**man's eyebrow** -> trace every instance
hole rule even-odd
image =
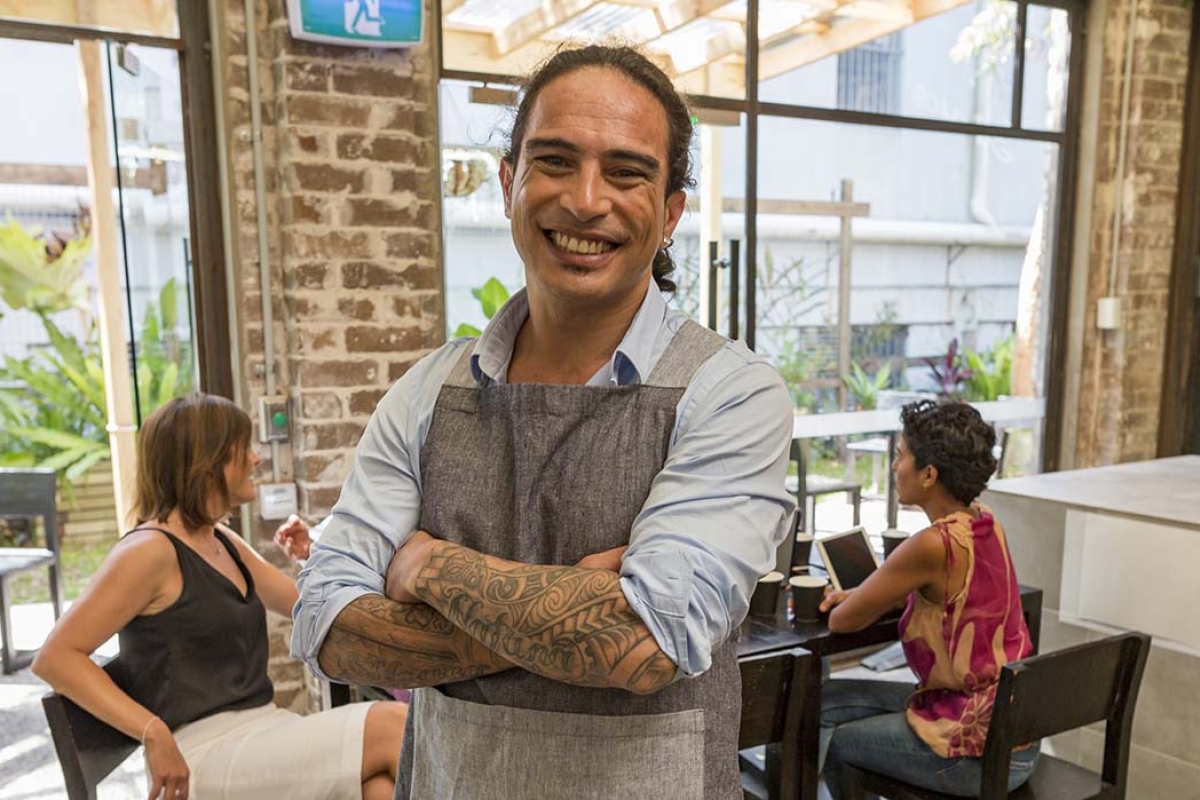
[[[632,161],[640,164],[652,173],[657,174],[661,168],[660,162],[654,157],[631,150],[613,149],[605,152],[605,158],[628,161]],[[526,150],[549,149],[561,150],[576,154],[582,152],[582,148],[570,141],[562,138],[545,137],[527,139],[524,146]]]

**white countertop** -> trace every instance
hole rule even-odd
[[[1043,474],[993,481],[988,488],[989,492],[1048,501],[1088,510],[1115,513],[1176,524],[1200,530],[1200,456],[1191,455],[1103,467]]]

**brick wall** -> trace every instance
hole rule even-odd
[[[281,480],[296,480],[302,516],[315,523],[336,500],[361,431],[380,396],[414,362],[444,340],[438,231],[440,222],[435,66],[428,48],[394,51],[334,47],[294,41],[288,33],[282,0],[255,3],[269,239],[277,389],[292,398],[292,441],[280,448]],[[241,0],[227,0],[224,7],[225,96],[235,225],[237,329],[244,406],[252,410],[265,390],[261,302],[247,66],[246,23]],[[272,623],[272,674],[283,704],[304,705],[300,669],[285,657],[288,624]],[[277,521],[251,520],[260,549],[282,562],[282,555],[267,543]]]
[[[1142,0],[1137,16],[1125,173],[1121,199],[1126,211],[1118,251],[1117,293],[1121,299],[1123,321],[1119,331],[1101,332],[1095,327],[1096,301],[1107,294],[1110,260],[1113,248],[1112,221],[1116,202],[1116,174],[1125,48],[1128,32],[1129,0],[1111,0],[1102,29],[1091,33],[1104,38],[1096,153],[1082,155],[1095,159],[1095,190],[1092,197],[1081,201],[1091,203],[1091,234],[1088,258],[1087,298],[1075,459],[1076,468],[1152,458],[1156,452],[1167,316],[1167,301],[1175,226],[1192,8],[1189,0]]]

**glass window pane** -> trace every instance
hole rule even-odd
[[[514,0],[503,4],[492,0],[468,0],[443,15],[443,61],[446,69],[496,75],[524,76],[566,43],[574,44],[619,41],[639,45],[670,75],[680,89],[692,94],[737,98],[745,97],[745,0],[722,5],[673,3],[656,9],[651,3],[603,2],[545,6],[541,0]]]
[[[1037,130],[1061,131],[1064,127],[1068,84],[1069,57],[1071,44],[1068,11],[1061,9],[1030,5],[1027,12],[1025,44],[1025,61],[1022,103],[1022,127]]]
[[[175,0],[77,0],[39,0],[35,2],[21,2],[17,0],[0,0],[0,17],[30,22],[104,29],[174,38],[178,36],[178,23]]]
[[[887,406],[921,395],[951,394],[976,402],[998,402],[1009,396],[1037,398],[1043,396],[1057,188],[1057,146],[1047,143],[763,117],[760,121],[758,252],[758,350],[772,358],[785,376],[798,409],[812,413]],[[832,201],[840,198],[843,180],[851,182],[853,202],[869,204],[868,214],[851,218],[851,236],[848,326],[840,325],[841,228],[836,206],[823,209],[828,215],[800,215],[780,201]],[[952,365],[967,370],[969,358],[978,361],[974,379],[947,374],[940,367],[955,342],[958,356]],[[849,327],[850,363],[839,365],[839,341]],[[1024,468],[1035,469],[1036,448],[1025,447]],[[944,377],[925,360],[932,359]]]
[[[958,122],[1010,125],[1016,3],[1000,0],[969,3],[915,22],[906,6],[861,0],[841,6],[830,22],[825,16],[773,36],[763,29],[759,63],[760,97],[763,101],[870,112]]]

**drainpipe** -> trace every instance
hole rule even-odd
[[[268,239],[264,172],[262,146],[263,133],[261,120],[257,46],[256,16],[254,0],[244,0],[249,100],[251,120],[251,140],[253,164],[257,238],[263,331],[265,394],[270,397],[276,394],[275,366],[275,350],[273,337],[272,289],[270,256]],[[279,443],[274,441],[270,442],[272,483],[278,483],[280,478],[279,457]]]

